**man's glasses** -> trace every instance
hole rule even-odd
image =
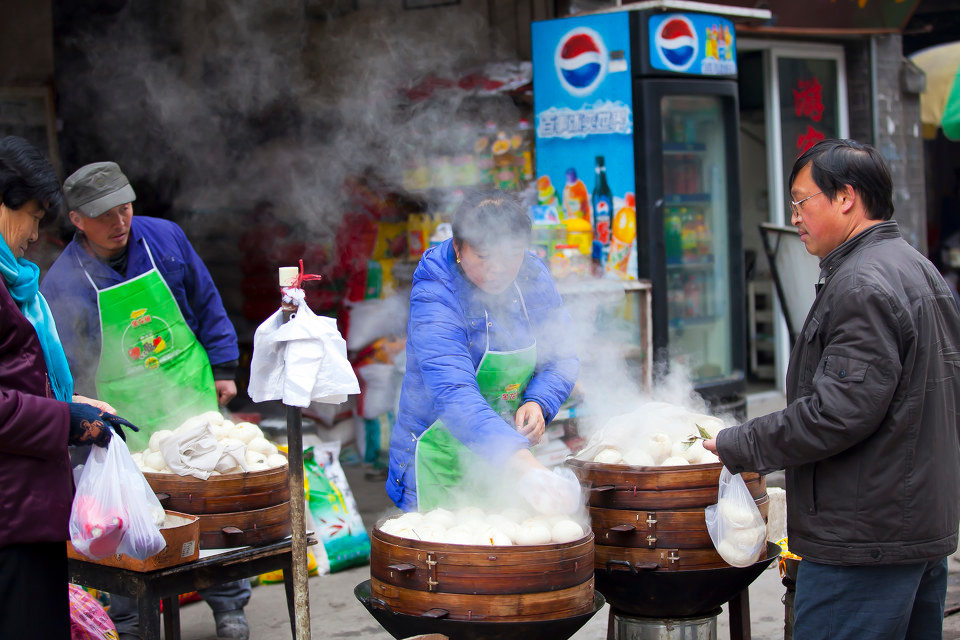
[[[790,201],[791,208],[794,214],[800,215],[802,208],[803,203],[812,198],[823,193],[822,191],[806,197],[798,201]]]

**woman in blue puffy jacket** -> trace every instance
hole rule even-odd
[[[569,395],[579,372],[579,363],[571,345],[571,321],[544,263],[528,250],[531,237],[531,220],[516,198],[497,190],[470,194],[454,213],[452,238],[425,252],[414,274],[407,334],[406,365],[397,421],[392,431],[387,491],[392,500],[404,510],[425,510],[454,503],[456,492],[478,459],[519,478],[518,492],[541,511],[573,511],[580,496],[575,482],[547,472],[528,449],[542,438],[546,426]]]

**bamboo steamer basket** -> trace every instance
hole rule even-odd
[[[287,465],[266,470],[210,476],[207,480],[167,473],[144,473],[145,477],[165,508],[191,514],[208,514],[232,512],[263,508],[289,501],[290,495],[287,481],[288,469]]]
[[[267,543],[290,535],[288,467],[284,466],[265,470],[212,476],[206,480],[173,474],[144,473],[145,477],[164,508],[199,516],[200,532],[199,543],[200,549],[233,547]]]
[[[380,520],[371,537],[371,595],[395,613],[469,621],[509,622],[562,619],[591,612],[594,608],[594,540],[592,532],[570,543],[518,546],[460,545],[413,540],[385,533],[379,529],[385,520]]]
[[[714,463],[672,467],[639,467],[572,460],[566,462],[590,493],[591,524],[596,540],[595,567],[599,570],[649,570],[670,571],[697,570],[730,567],[716,552],[709,536],[704,517],[704,508],[718,502],[718,488],[722,465]],[[742,473],[743,478],[766,523],[769,501],[763,476],[755,473]]]

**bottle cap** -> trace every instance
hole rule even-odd
[[[299,267],[280,267],[278,270],[279,287],[288,287],[294,284],[299,274]]]

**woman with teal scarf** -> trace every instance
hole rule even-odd
[[[0,638],[70,639],[66,545],[73,490],[68,445],[106,445],[114,432],[123,437],[121,426],[137,428],[109,412],[109,405],[73,395],[73,382],[49,307],[38,290],[39,268],[23,257],[30,243],[38,240],[40,220],[59,212],[62,201],[59,182],[53,168],[37,149],[21,138],[9,136],[0,140],[0,355],[0,559]]]

